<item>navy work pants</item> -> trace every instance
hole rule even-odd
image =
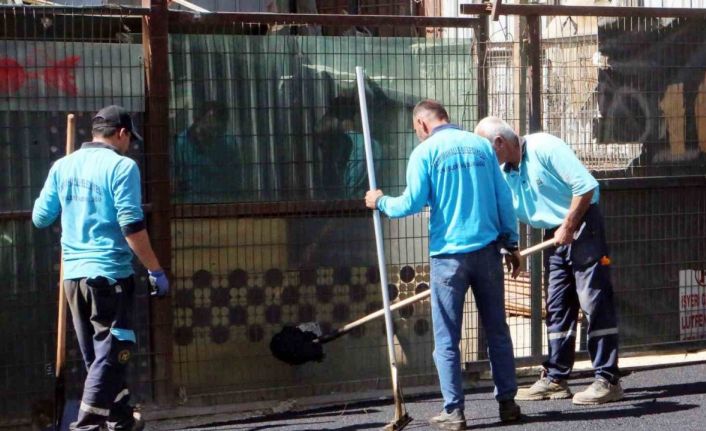
[[[620,376],[618,365],[618,331],[612,284],[610,278],[610,267],[609,254],[605,238],[603,218],[597,205],[591,205],[585,214],[576,239],[570,245],[555,247],[546,250],[544,254],[544,266],[546,293],[546,324],[548,332],[549,356],[544,365],[549,377],[556,379],[567,379],[574,365],[578,310],[582,309],[588,321],[588,349],[596,377],[601,377],[615,384]],[[555,229],[546,232],[545,239],[553,237]]]
[[[131,429],[134,422],[132,408],[129,404],[130,394],[125,383],[126,366],[130,359],[135,341],[135,336],[130,319],[132,313],[135,283],[132,277],[117,280],[114,284],[106,277],[63,280],[77,338],[87,371],[77,422],[71,424],[71,431],[96,431],[104,424],[111,430]]]

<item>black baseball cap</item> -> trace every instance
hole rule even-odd
[[[143,140],[142,136],[137,132],[129,112],[123,107],[116,105],[111,105],[103,108],[93,117],[92,124],[92,128],[108,127],[124,128],[130,132],[133,139],[141,141]]]

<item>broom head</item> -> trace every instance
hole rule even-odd
[[[280,332],[274,335],[270,343],[270,349],[273,355],[278,359],[291,365],[300,365],[312,361],[321,362],[324,357],[323,348],[321,343],[317,342],[318,335],[314,332],[303,330],[299,327],[293,326],[285,326]]]

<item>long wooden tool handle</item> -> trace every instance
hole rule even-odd
[[[343,335],[356,327],[364,324],[372,320],[374,320],[384,315],[385,309],[383,308],[365,316],[338,329],[330,333],[322,335],[317,339],[321,343],[325,343],[333,340]],[[430,296],[431,292],[430,290],[425,290],[425,291],[391,305],[389,309],[393,311],[424,299]]]
[[[356,327],[381,317],[385,313],[385,309],[381,309],[359,319],[329,333],[323,335],[318,338],[318,343],[325,343],[338,338]],[[425,290],[425,291],[391,305],[389,310],[393,311],[420,301],[430,296],[431,290]],[[550,239],[520,251],[520,255],[524,257],[555,245],[554,240]]]
[[[523,256],[523,257],[545,249],[555,245],[554,238],[550,239],[520,251],[520,255]]]
[[[60,266],[57,323],[57,338],[56,365],[55,374],[57,378],[60,376],[65,361],[66,351],[66,331],[67,309],[67,302],[65,293],[63,280],[64,276],[63,271],[63,253],[60,257]],[[75,133],[75,116],[72,114],[68,114],[67,119],[66,142],[66,155],[70,154],[74,151]]]

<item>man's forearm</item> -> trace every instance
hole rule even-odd
[[[592,190],[582,195],[573,197],[571,203],[568,213],[563,223],[565,227],[572,232],[576,230],[581,222],[585,213],[590,206],[594,191]]]
[[[36,203],[32,213],[32,221],[34,225],[38,228],[44,228],[50,226],[56,219],[58,215],[51,214],[46,210],[37,204]]]
[[[137,256],[142,263],[148,270],[153,271],[160,270],[161,267],[157,258],[151,246],[150,240],[146,229],[142,230],[126,236],[125,237],[129,246]]]

